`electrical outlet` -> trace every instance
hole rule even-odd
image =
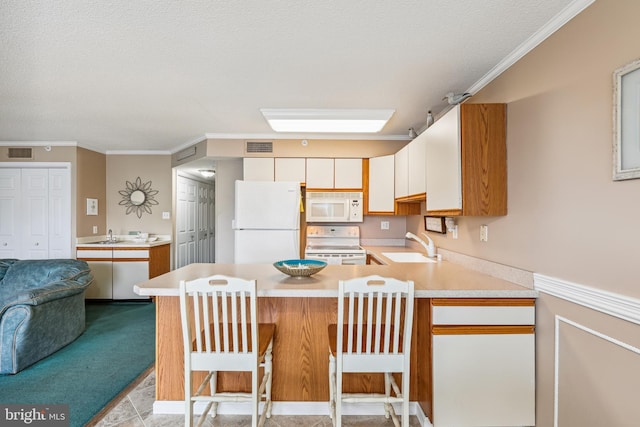
[[[170,219],[170,212],[166,211],[164,212],[162,212],[162,219]]]
[[[486,225],[481,225],[480,228],[480,241],[483,242],[487,242],[488,240],[488,226]]]
[[[93,226],[93,234],[97,234],[98,232],[98,226]]]
[[[381,230],[389,230],[390,226],[390,225],[389,221],[381,221]]]

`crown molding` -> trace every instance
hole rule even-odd
[[[104,154],[111,155],[171,155],[172,153],[171,151],[161,150],[109,150]]]
[[[31,146],[29,147],[38,146],[44,146],[42,147],[51,146],[78,146],[78,143],[75,141],[0,141],[0,146]]]
[[[217,133],[205,133],[205,139],[234,139],[245,140],[249,139],[264,140],[277,140],[300,139],[331,140],[412,140],[408,135],[382,135],[360,134],[323,134],[319,133],[315,134],[309,133],[276,133],[254,134]]]
[[[532,50],[540,44],[568,22],[593,3],[596,0],[575,0],[564,8],[560,13],[555,16],[540,29],[521,44],[495,66],[486,74],[466,91],[467,92],[474,94],[483,88]]]

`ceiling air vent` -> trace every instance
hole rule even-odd
[[[12,147],[8,148],[8,158],[11,159],[32,159],[33,157],[32,148],[16,147]]]
[[[246,153],[273,153],[273,143],[270,141],[246,141]]]
[[[177,161],[180,161],[192,156],[196,154],[196,148],[197,147],[193,146],[189,148],[188,148],[177,153],[176,157]]]

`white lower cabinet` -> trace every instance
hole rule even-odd
[[[509,300],[498,300],[497,305],[492,305],[491,300],[460,300],[461,303],[480,304],[455,306],[453,300],[432,300],[432,351],[433,407],[432,422],[434,427],[505,426],[535,426],[535,361],[534,300],[528,300],[527,305],[522,301],[512,300],[511,303],[520,305],[509,306]],[[459,321],[447,321],[452,318],[463,318]]]
[[[113,280],[112,284],[113,294],[113,299],[144,299],[149,297],[137,295],[133,290],[134,285],[148,280],[149,276],[149,265],[148,261],[113,261]]]
[[[138,299],[148,299],[148,296],[141,296],[133,292],[134,285],[150,279],[149,261],[150,257],[150,250],[146,248],[121,250],[112,248],[85,248],[79,247],[76,252],[76,257],[87,262],[95,279],[85,291],[85,299],[121,299],[125,300]]]
[[[112,278],[112,260],[107,261],[87,261],[88,264],[94,278],[93,282],[88,286],[85,292],[85,298],[90,299],[113,299]]]

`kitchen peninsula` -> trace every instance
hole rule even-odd
[[[516,337],[515,348],[509,349],[511,341],[497,343],[502,347],[489,349],[489,353],[499,353],[523,363],[524,382],[528,385],[531,375],[531,390],[527,392],[525,406],[533,415],[533,359],[534,306],[536,291],[444,261],[430,264],[393,263],[379,254],[374,254],[383,265],[330,265],[311,277],[293,278],[281,273],[270,264],[192,264],[136,285],[133,291],[142,296],[154,296],[157,306],[156,351],[156,401],[154,411],[160,413],[180,407],[170,405],[183,399],[183,352],[178,296],[179,281],[219,274],[258,280],[258,321],[275,323],[273,396],[274,406],[281,402],[327,402],[329,398],[327,325],[336,321],[338,281],[362,276],[377,275],[414,281],[416,297],[411,362],[411,402],[418,402],[423,412],[433,421],[433,408],[440,407],[434,397],[438,390],[434,388],[434,355],[434,334],[450,337],[495,335],[501,337]],[[383,389],[383,380],[374,375],[345,377],[345,391],[366,391]],[[225,389],[248,389],[248,376],[234,374],[220,377],[219,386]],[[459,310],[464,328],[449,325],[449,319],[442,325],[435,324],[441,312],[446,315],[449,309]],[[526,355],[518,341],[519,337],[527,337]],[[473,318],[478,319],[479,331],[474,330]],[[442,410],[435,417],[445,416],[446,408],[442,405]],[[487,384],[479,384],[487,389],[495,388]],[[507,376],[512,374],[507,366]]]

